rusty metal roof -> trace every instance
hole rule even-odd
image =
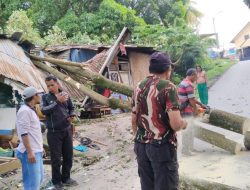
[[[35,67],[31,61],[25,54],[22,48],[10,40],[6,39],[0,39],[0,75],[4,75],[3,76],[12,80],[17,81],[27,86],[33,86],[38,89],[41,90],[45,91],[46,90],[46,86],[44,80],[41,76],[41,71]]]
[[[33,86],[41,91],[47,92],[47,88],[45,82],[45,78],[48,74],[48,73],[41,70],[35,66],[29,58],[25,54],[22,48],[10,40],[8,39],[0,39],[0,75],[4,76],[6,78],[10,79],[14,81],[19,82],[26,86]],[[62,81],[59,81],[62,83],[63,89],[69,93],[71,97],[75,98],[76,99],[81,100],[86,96],[77,89],[67,84]]]

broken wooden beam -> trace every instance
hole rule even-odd
[[[21,166],[20,162],[17,158],[5,157],[0,157],[0,174],[3,174],[14,170],[19,168]]]
[[[209,143],[225,150],[231,152],[229,153],[235,154],[239,153],[241,151],[242,145],[240,142],[240,139],[243,139],[243,135],[238,134],[233,132],[228,131],[224,129],[210,125],[197,121],[194,122],[195,130],[195,137],[196,137],[201,140]]]
[[[245,134],[246,131],[250,130],[250,119],[245,117],[230,113],[220,110],[215,109],[211,111],[209,117],[209,123],[216,126],[221,127],[228,130],[233,131],[240,134]]]
[[[124,43],[123,44],[128,40],[131,35],[131,31],[126,27],[124,27],[122,31],[112,47],[111,47],[107,53],[108,53],[108,55],[99,72],[99,74],[102,74],[106,66],[107,68],[110,65],[114,58],[119,52],[120,43]],[[86,103],[89,97],[88,96],[84,99],[82,107],[85,103]],[[98,84],[103,84],[102,82]],[[99,78],[100,77],[96,78],[98,80]],[[115,92],[118,92],[116,91],[112,90]],[[122,93],[125,95],[128,95],[126,94]],[[93,82],[95,81],[93,80],[92,80]],[[104,79],[103,77],[102,79]],[[102,85],[101,87],[103,87]]]
[[[124,44],[130,37],[131,35],[131,31],[126,27],[124,27],[122,31],[114,44],[110,49],[108,53],[109,53],[108,56],[105,61],[99,73],[102,73],[105,67],[110,65],[116,55],[118,54],[120,46],[120,43]]]

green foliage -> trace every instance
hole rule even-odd
[[[63,30],[64,30],[67,36],[68,37],[72,37],[76,34],[80,32],[80,23],[78,18],[73,11],[68,11],[67,14],[58,21],[57,20],[56,26],[57,26]]]
[[[22,32],[22,38],[26,39],[36,44],[43,45],[43,43],[44,43],[39,34],[38,30],[33,28],[33,23],[28,17],[26,13],[26,11],[22,11],[22,10],[20,11],[14,11],[12,15],[10,16],[8,21],[7,22],[6,32],[11,35],[12,34],[15,32]]]
[[[5,28],[4,28],[6,23],[13,11],[21,9],[23,6],[23,2],[25,1],[17,0],[0,0],[0,32],[4,33]]]
[[[96,45],[100,44],[99,37],[95,36],[91,36],[91,38],[87,33],[83,33],[79,32],[72,37],[73,38],[68,39],[71,44],[87,44]]]
[[[40,32],[42,35],[46,34],[48,30],[52,28],[56,23],[61,18],[66,14],[70,6],[69,2],[66,0],[32,0],[32,6],[28,10],[28,14],[32,19],[34,23],[36,28],[38,28]]]
[[[192,6],[193,2],[194,1],[186,0],[133,0],[118,0],[116,1],[132,9],[136,10],[138,16],[139,16],[144,19],[147,24],[158,24],[162,23],[165,26],[175,25],[176,26],[183,23],[184,21],[188,23],[188,24],[195,25],[198,23],[199,19],[202,15],[199,11]]]
[[[45,42],[46,40],[46,45],[55,45],[64,44],[68,43],[68,40],[65,32],[60,29],[59,27],[55,26],[53,26],[51,30],[49,30],[47,34],[44,38]]]
[[[207,63],[202,64],[203,69],[207,72],[208,79],[209,81],[209,86],[212,83],[228,69],[234,64],[237,62],[235,61],[234,61],[226,59],[219,59],[211,60],[213,59],[208,59]]]
[[[97,11],[98,11],[100,5],[102,1],[103,0],[79,0],[81,1],[77,0],[72,0],[71,9],[72,10],[76,13],[75,14],[79,16],[80,15],[84,12],[93,13]]]
[[[126,26],[132,29],[136,26],[145,25],[145,22],[140,18],[135,15],[135,11],[127,8],[117,3],[113,0],[103,0],[103,1],[100,5],[99,10],[94,18],[92,18],[93,28],[94,29],[92,33],[97,35],[103,33],[107,34],[112,39],[115,35],[119,34],[123,27]]]
[[[117,37],[125,25],[132,31],[132,42],[138,45],[151,46],[161,51],[168,51],[173,61],[178,63],[176,69],[179,75],[174,76],[175,81],[185,73],[186,69],[192,67],[196,64],[203,64],[207,63],[207,58],[205,55],[205,48],[213,46],[214,41],[205,39],[200,39],[190,27],[198,23],[201,13],[194,8],[191,0],[94,0],[27,0],[29,1],[21,0],[0,0],[0,7],[2,12],[0,12],[0,22],[2,29],[7,19],[13,10],[22,9],[27,10],[27,14],[32,20],[28,18],[25,11],[20,11],[17,15],[10,18],[7,28],[9,33],[18,31],[25,32],[26,38],[36,43],[49,45],[62,44],[85,44],[112,43]],[[44,37],[44,41],[40,38],[39,34]]]
[[[176,71],[183,76],[188,68],[193,67],[201,62],[205,59],[205,50],[203,46],[202,42],[198,36],[194,34],[194,33],[190,28],[186,27],[171,27],[167,28],[163,26],[159,25],[149,25],[135,28],[133,35],[133,41],[137,44],[151,46],[161,51],[166,51],[170,54],[173,61],[178,63],[176,67]]]

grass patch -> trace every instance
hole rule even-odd
[[[203,64],[204,69],[207,73],[208,78],[209,82],[209,87],[215,81],[228,69],[237,62],[235,60],[223,59],[214,59],[216,60],[211,60],[208,64],[204,65]]]

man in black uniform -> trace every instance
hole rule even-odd
[[[75,115],[74,112],[74,108],[71,100],[67,93],[62,91],[59,84],[57,80],[54,76],[48,76],[45,80],[49,93],[43,95],[41,103],[41,110],[44,115],[46,115],[46,125],[48,130],[47,137],[48,143],[50,150],[52,170],[52,181],[54,185],[55,189],[62,189],[64,185],[67,186],[73,186],[78,185],[76,181],[70,178],[70,172],[72,167],[73,151],[72,132],[72,128],[71,123]],[[63,158],[61,164],[61,157]]]

